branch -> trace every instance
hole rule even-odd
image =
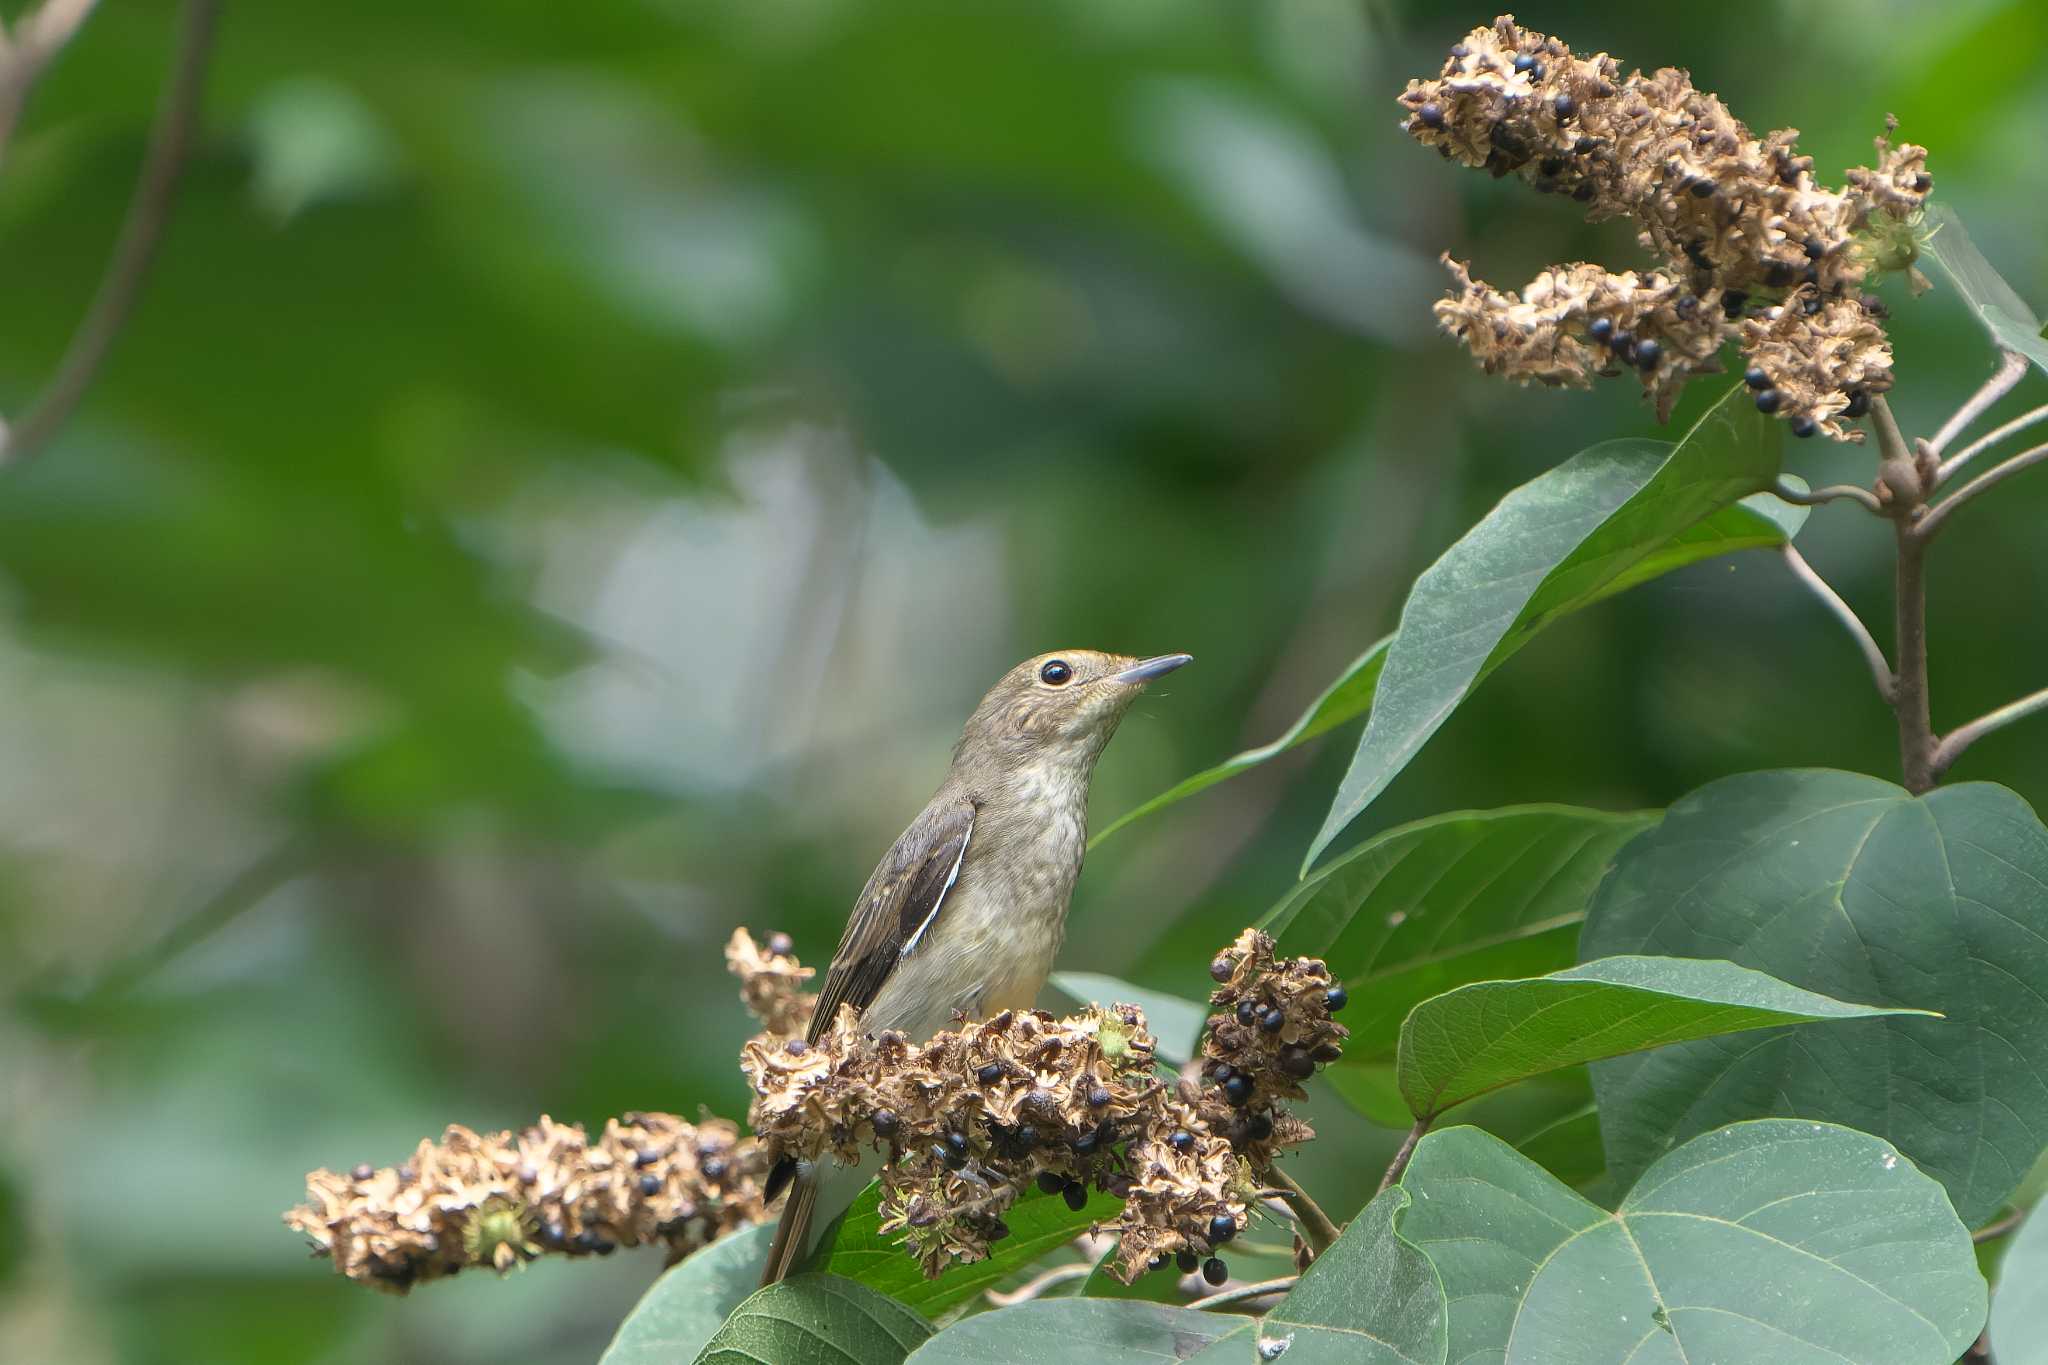
[[[95,0],[45,0],[42,5],[19,21],[11,38],[0,32],[0,158],[4,156],[30,91],[52,59],[67,45],[94,7]]]
[[[2024,1210],[2015,1210],[1972,1233],[1972,1242],[1980,1244],[1995,1240],[2016,1229],[2028,1216]]]
[[[1230,1289],[1193,1301],[1186,1306],[1199,1310],[1213,1310],[1227,1307],[1252,1299],[1285,1292],[1292,1289],[1299,1279],[1297,1275],[1261,1281]]]
[[[2009,436],[2048,419],[2048,405],[2042,405],[2002,425],[1966,447],[1940,465],[1937,477],[1937,485],[1945,482],[1975,456]]]
[[[1010,1292],[1002,1292],[991,1288],[984,1296],[993,1307],[1006,1307],[1035,1299],[1059,1285],[1090,1276],[1095,1268],[1093,1262],[1082,1262],[1055,1267],[1047,1270]]]
[[[1971,423],[2012,390],[2021,380],[2030,364],[2027,358],[2015,352],[2001,349],[1999,367],[1979,390],[1950,417],[1927,444],[1930,450],[1937,455]]]
[[[1340,1230],[1301,1185],[1275,1165],[1269,1165],[1264,1173],[1297,1217],[1304,1241],[1314,1253],[1320,1255],[1340,1236]]]
[[[1817,572],[1789,541],[1782,547],[1781,552],[1795,576],[1813,592],[1843,624],[1864,654],[1881,698],[1889,705],[1896,699],[1897,680],[1881,648],[1851,607]]]
[[[1894,603],[1896,664],[1891,698],[1897,726],[1903,785],[1916,795],[1932,788],[1936,780],[1932,767],[1936,741],[1931,726],[1926,628],[1925,541],[1918,524],[1925,509],[1925,494],[1935,465],[1931,454],[1908,447],[1885,398],[1873,399],[1873,414],[1881,452],[1880,479],[1894,496],[1888,512],[1893,518],[1896,558]]]
[[[1946,521],[1953,509],[2027,468],[2048,458],[2048,443],[2043,443],[2013,456],[1988,470],[1962,487],[1936,507],[1920,522],[1917,533],[1922,540],[1930,539]]]
[[[1874,514],[1885,515],[1884,505],[1872,490],[1853,485],[1833,485],[1803,493],[1781,480],[1770,491],[1781,500],[1797,505],[1813,506],[1843,499],[1854,499]]]
[[[1967,748],[1984,735],[2048,708],[2048,687],[2021,698],[1956,729],[1940,742],[1934,756],[1934,773],[1938,777],[1946,771]]]
[[[48,386],[12,431],[0,427],[0,461],[14,463],[29,458],[67,418],[83,396],[131,312],[169,216],[175,190],[197,120],[205,70],[220,7],[219,0],[186,0],[181,18],[178,45],[138,182],[105,273]]]
[[[1382,1178],[1377,1192],[1383,1192],[1399,1181],[1418,1143],[1430,1128],[1433,1119],[1426,1117],[1417,1119],[1399,1147]]]

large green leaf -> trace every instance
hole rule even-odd
[[[2048,370],[2048,339],[2044,339],[2042,321],[1972,243],[1958,216],[1947,205],[1937,204],[1927,209],[1927,221],[1931,226],[1925,253],[1941,268],[1999,346],[2027,357],[2044,370]]]
[[[736,1308],[696,1358],[698,1365],[758,1365],[798,1361],[820,1365],[900,1365],[909,1353],[932,1335],[933,1328],[918,1314],[873,1289],[831,1274],[805,1273],[762,1288]]]
[[[1126,825],[1246,771],[1367,713],[1371,709],[1393,635],[1386,636],[1366,650],[1276,740],[1240,753],[1175,785],[1107,825],[1091,840],[1091,847]],[[1580,607],[1704,559],[1748,548],[1772,548],[1788,543],[1801,528],[1809,510],[1766,495],[1752,495],[1683,530],[1573,607]]]
[[[1989,1328],[1993,1357],[2000,1365],[2048,1365],[2048,1219],[2036,1210],[2014,1235],[2004,1257],[1991,1307]]]
[[[1654,1164],[1612,1214],[1581,1197],[1491,1135],[1465,1126],[1434,1133],[1420,1143],[1401,1183],[1415,1198],[1399,1225],[1401,1236],[1424,1250],[1441,1275],[1450,1305],[1450,1359],[1536,1365],[1682,1365],[1686,1362],[1854,1362],[1858,1365],[1949,1365],[1972,1343],[1985,1318],[1985,1292],[1969,1239],[1941,1188],[1879,1138],[1832,1125],[1769,1119],[1730,1126],[1693,1140]]]
[[[658,1278],[620,1326],[598,1365],[666,1365],[695,1358],[735,1308],[757,1289],[775,1225],[765,1223],[736,1232],[692,1254]]]
[[[884,1293],[930,1317],[976,1296],[1019,1267],[1032,1262],[1084,1232],[1092,1223],[1113,1220],[1122,1204],[1113,1197],[1095,1191],[1080,1211],[1069,1209],[1062,1197],[1031,1190],[1021,1197],[1003,1217],[1012,1234],[995,1244],[987,1260],[948,1266],[939,1276],[928,1280],[900,1240],[880,1233],[879,1187],[871,1182],[824,1235],[805,1268],[847,1278]]]
[[[1675,539],[1702,555],[1715,551],[1688,535],[1698,524],[1773,483],[1779,467],[1777,424],[1757,414],[1737,384],[1677,444],[1628,438],[1595,445],[1511,493],[1415,582],[1389,650],[1365,734],[1304,864],[1313,862],[1413,757],[1476,685],[1545,625],[1614,591],[1617,580],[1640,581],[1639,564]]]
[[[1413,1114],[1430,1118],[1465,1100],[1525,1078],[1567,1066],[1709,1036],[1791,1023],[1868,1018],[1902,1011],[1847,1003],[1799,989],[1765,974],[1727,962],[1618,955],[1533,979],[1473,983],[1416,1005],[1402,1027],[1397,1062],[1398,1083]]]
[[[1432,1365],[1445,1359],[1448,1317],[1444,1288],[1436,1270],[1422,1252],[1395,1232],[1396,1219],[1411,1200],[1407,1192],[1397,1187],[1383,1191],[1348,1223],[1342,1235],[1313,1263],[1286,1297],[1266,1314],[1257,1332],[1261,1342],[1287,1342],[1284,1358],[1291,1365]],[[1213,1347],[1200,1360],[1244,1359],[1244,1353],[1225,1354]]]
[[[1084,1298],[1032,1301],[972,1316],[943,1330],[911,1354],[906,1365],[1040,1365],[1052,1359],[1063,1365],[1150,1365],[1154,1362],[1180,1362],[1199,1356],[1206,1347],[1228,1340],[1237,1343],[1239,1359],[1250,1360],[1250,1327],[1240,1317],[1133,1300]]]
[[[1594,1067],[1609,1165],[1626,1181],[1679,1141],[1736,1119],[1781,1115],[1839,1122],[1884,1136],[1947,1187],[1961,1217],[1975,1227],[1997,1213],[2048,1143],[2048,1084],[2040,1071],[2048,1040],[2048,831],[2020,796],[1982,782],[1945,787],[1918,798],[1877,778],[1819,769],[1754,773],[1711,783],[1671,807],[1663,824],[1623,850],[1584,927],[1581,952],[1588,957],[1634,952],[1726,958],[1837,998],[1935,1009],[1944,1019],[1898,1018],[1697,1043]]]
[[[1135,1004],[1143,1011],[1150,1031],[1157,1040],[1156,1055],[1164,1061],[1178,1066],[1189,1061],[1209,1013],[1206,1004],[1137,986],[1110,975],[1081,972],[1061,972],[1052,974],[1050,984],[1080,1005]]]
[[[1263,927],[1275,935],[1280,953],[1321,957],[1348,988],[1346,1063],[1367,1063],[1392,1056],[1404,1017],[1420,1001],[1470,981],[1535,975],[1569,966],[1575,959],[1579,923],[1617,849],[1660,818],[1655,813],[1617,814],[1542,804],[1441,815],[1381,833],[1318,869],[1268,916]]]

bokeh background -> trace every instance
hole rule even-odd
[[[929,793],[973,700],[1015,658],[1065,643],[1198,657],[1128,719],[1096,782],[1098,824],[1234,749],[1269,738],[1395,617],[1407,582],[1504,492],[1597,438],[1656,430],[1629,392],[1529,393],[1483,379],[1429,324],[1445,248],[1506,284],[1568,257],[1638,263],[1626,230],[1438,161],[1398,132],[1392,96],[1491,10],[1365,0],[440,0],[229,7],[197,152],[143,304],[79,415],[31,465],[0,472],[0,1355],[18,1362],[590,1361],[657,1267],[648,1253],[463,1279],[394,1300],[343,1283],[278,1222],[310,1166],[392,1161],[440,1125],[745,1107],[732,1053],[748,1027],[719,963],[731,927],[783,928],[822,962],[872,861]],[[1358,826],[1357,834],[1437,810],[1546,799],[1635,808],[1746,767],[1816,763],[1895,773],[1891,731],[1854,650],[1771,556],[1710,562],[1566,621],[1494,677]],[[2048,300],[2039,149],[2048,142],[2048,11],[2033,0],[1772,5],[1528,4],[1523,21],[1639,65],[1686,64],[1756,128],[1793,124],[1831,179],[1895,111],[1986,253],[2037,306]],[[172,5],[134,0],[98,13],[39,90],[0,180],[0,411],[18,412],[48,371],[99,272],[132,182],[175,26]],[[1354,729],[1120,833],[1089,859],[1063,964],[1192,992],[1213,949],[1285,891],[1350,749]],[[2048,475],[2020,481],[1941,545],[1933,587],[1937,724],[1955,722],[2048,680]],[[1924,432],[1990,368],[1987,344],[1946,290],[1895,305],[1902,418]],[[1840,508],[1815,515],[1801,543],[1875,622],[1885,617],[1889,548],[1882,528]],[[1959,770],[2048,801],[2048,722],[1985,741]],[[1314,1169],[1355,1186],[1392,1136],[1333,1119]],[[1792,446],[1794,468],[1814,481],[1870,477],[1865,450]]]

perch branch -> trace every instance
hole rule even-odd
[[[1936,534],[1956,508],[2023,470],[2048,458],[2048,443],[2043,443],[2011,457],[1988,470],[1960,488],[1936,507],[1918,524],[1917,535],[1924,541]]]
[[[1269,1165],[1264,1175],[1279,1192],[1279,1196],[1296,1215],[1303,1239],[1314,1253],[1321,1254],[1337,1239],[1341,1231],[1302,1186],[1276,1165]]]
[[[1943,484],[1974,457],[2010,436],[2048,419],[2048,403],[2021,415],[1993,430],[1942,463],[1937,476],[1937,484]]]
[[[1993,375],[1948,419],[1927,444],[1934,454],[1939,455],[1951,441],[2018,384],[2028,368],[2029,361],[2018,353],[2001,349],[1999,365]]]
[[[1935,753],[1933,771],[1937,778],[1946,772],[1967,748],[1984,735],[2048,708],[2048,687],[2014,701],[1956,729],[1941,741]]]
[[[1382,1193],[1400,1180],[1418,1143],[1430,1128],[1433,1119],[1425,1117],[1416,1120],[1396,1152],[1381,1180],[1378,1191]]]
[[[1833,485],[1802,493],[1781,479],[1770,491],[1781,500],[1803,506],[1815,506],[1842,499],[1853,499],[1875,514],[1884,515],[1884,505],[1871,490],[1853,485]]]

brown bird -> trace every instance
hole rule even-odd
[[[1011,669],[986,695],[966,723],[945,782],[877,866],[860,895],[822,985],[806,1038],[815,1044],[843,1004],[853,1005],[870,1033],[892,1028],[922,1041],[960,1018],[977,1019],[1035,1003],[1062,941],[1069,902],[1085,854],[1088,795],[1095,762],[1145,684],[1192,661],[1187,653],[1136,658],[1087,650],[1063,650],[1031,658]],[[768,1197],[791,1185],[764,1270],[764,1285],[782,1279],[809,1248],[819,1211],[822,1172],[785,1157],[769,1177]],[[839,1182],[848,1200],[861,1182]]]

